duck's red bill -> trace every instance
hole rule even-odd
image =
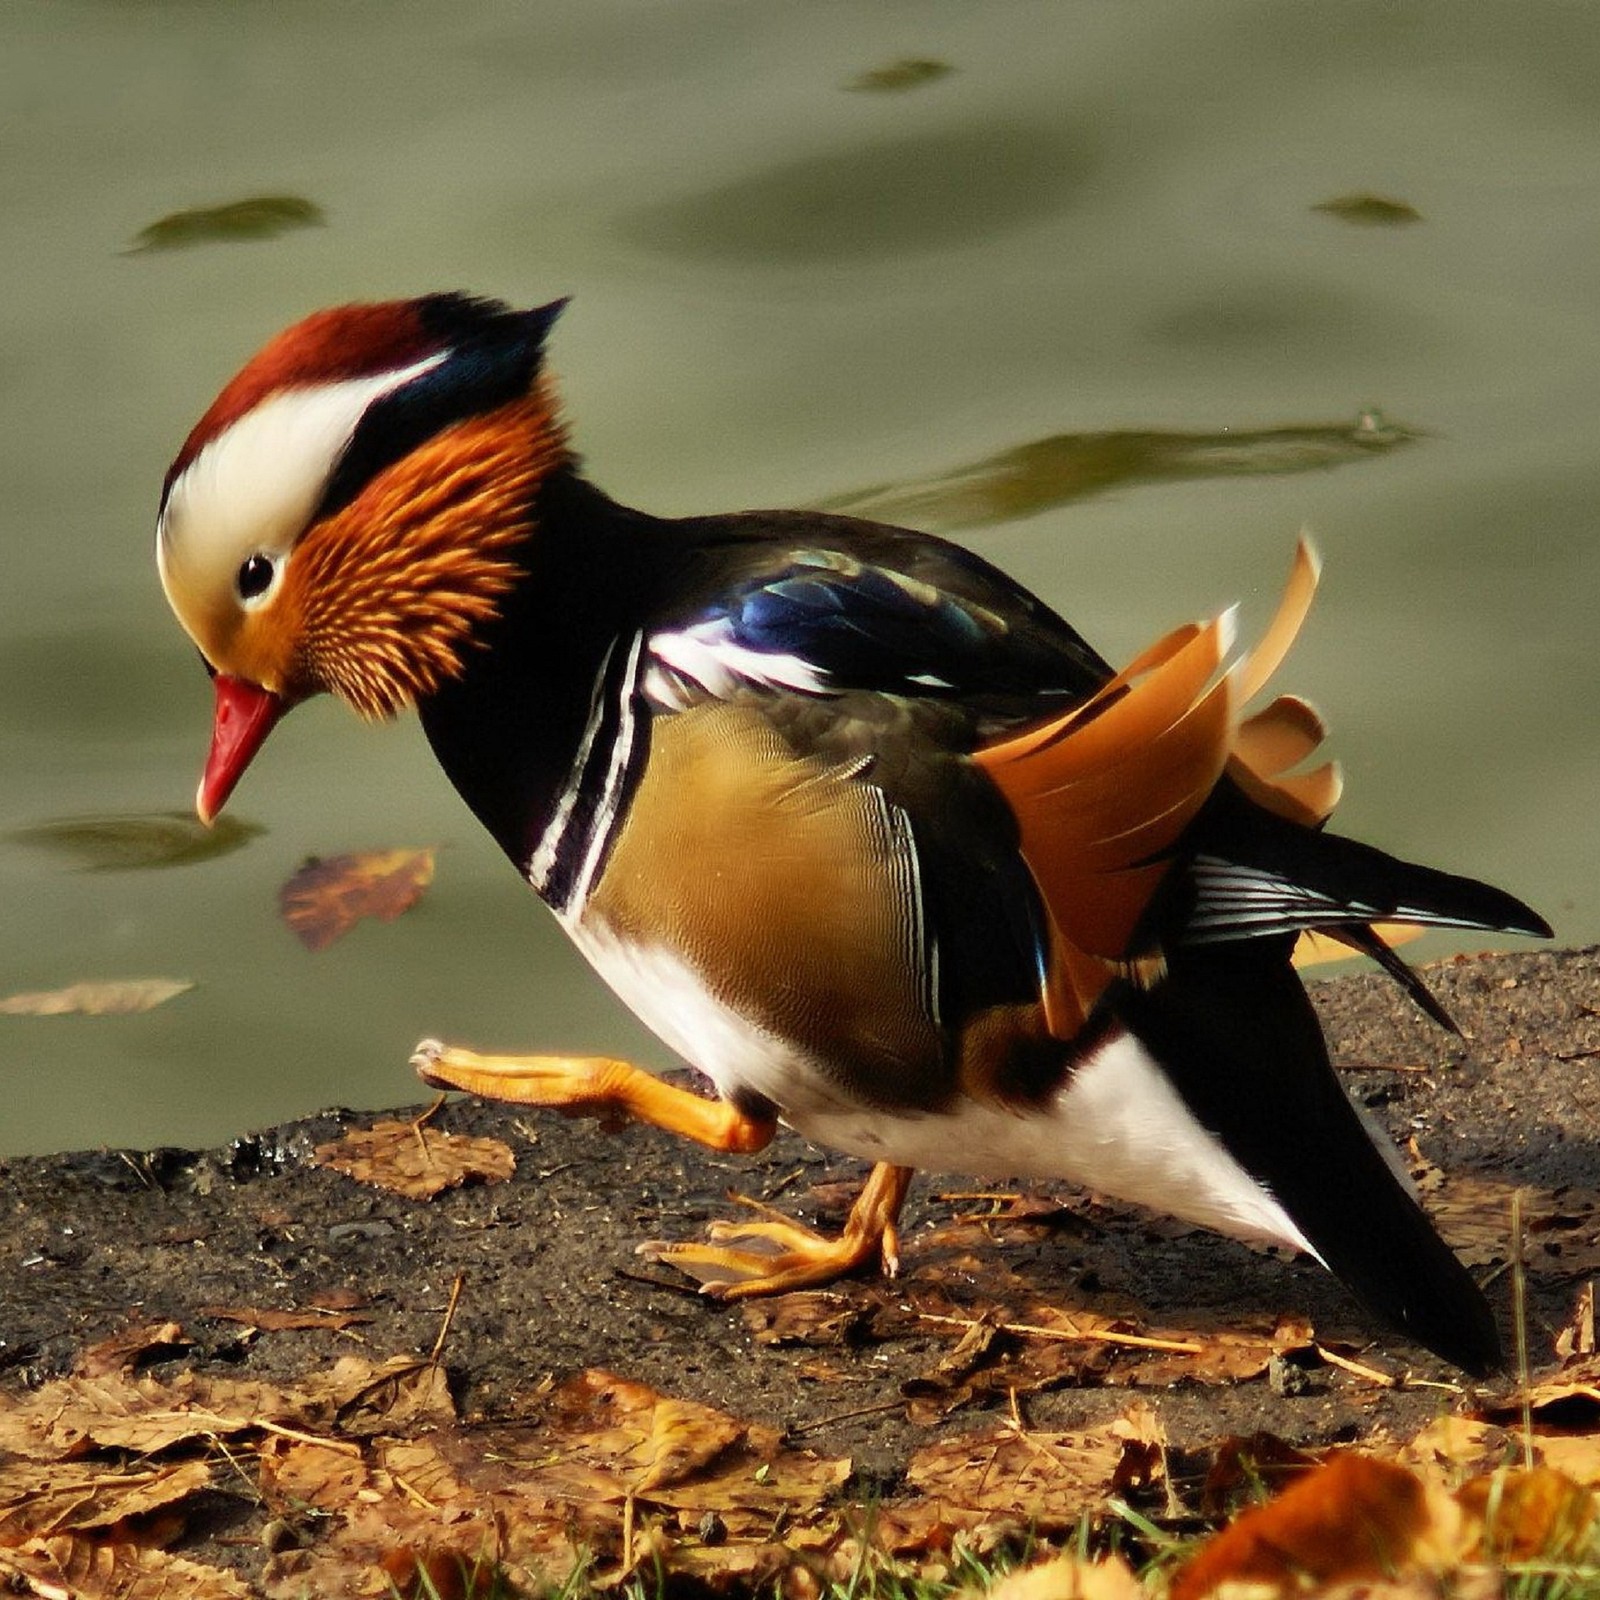
[[[195,805],[200,821],[209,826],[224,805],[248,765],[290,702],[259,686],[227,674],[216,673],[214,680],[216,698],[211,744]]]

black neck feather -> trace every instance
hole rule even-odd
[[[563,464],[541,484],[533,508],[526,577],[503,601],[499,616],[476,636],[461,676],[418,705],[423,728],[443,769],[473,812],[521,871],[552,815],[582,739],[597,676],[613,643],[639,629],[664,574],[675,564],[677,543],[668,524],[619,506]]]

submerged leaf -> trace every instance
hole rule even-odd
[[[861,73],[845,85],[849,90],[861,92],[901,92],[934,82],[955,70],[945,61],[929,58],[902,58]]]
[[[71,1014],[98,1015],[132,1014],[147,1011],[195,987],[193,981],[156,978],[139,979],[84,981],[55,990],[18,993],[0,1000],[0,1014],[38,1016]]]
[[[126,253],[131,254],[190,247],[209,242],[234,242],[272,238],[290,230],[324,225],[325,218],[320,208],[308,199],[287,195],[269,195],[253,197],[210,207],[199,207],[171,213],[142,229]]]
[[[279,892],[280,911],[307,949],[322,950],[341,938],[364,917],[390,922],[409,910],[433,879],[435,854],[431,848],[365,852],[307,860]]]
[[[1407,202],[1370,193],[1356,192],[1333,197],[1312,206],[1312,210],[1356,226],[1402,226],[1421,221],[1421,214]]]
[[[49,852],[75,868],[96,871],[133,870],[189,864],[230,853],[264,831],[260,826],[224,814],[209,828],[190,813],[112,814],[59,819],[16,830],[7,835],[12,841]]]
[[[1366,459],[1417,441],[1423,435],[1387,421],[1376,411],[1364,411],[1351,423],[1200,433],[1131,431],[1058,435],[1040,439],[923,479],[912,479],[845,494],[823,503],[826,509],[931,531],[953,531],[1024,517],[1122,485],[1230,476],[1283,475],[1325,469]]]

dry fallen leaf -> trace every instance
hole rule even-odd
[[[329,947],[365,917],[391,922],[410,908],[433,880],[435,855],[432,847],[355,853],[307,860],[279,892],[281,915],[304,945],[315,952]]]
[[[203,1461],[172,1462],[130,1467],[92,1462],[57,1462],[44,1467],[17,1459],[0,1465],[0,1545],[16,1545],[35,1537],[110,1527],[127,1518],[170,1506],[211,1486],[213,1473]]]
[[[1303,1594],[1308,1583],[1321,1587],[1353,1579],[1380,1578],[1404,1569],[1431,1521],[1427,1490],[1414,1475],[1400,1467],[1364,1456],[1340,1455],[1301,1478],[1268,1504],[1248,1510],[1207,1542],[1175,1576],[1170,1600],[1198,1600],[1229,1585],[1259,1585],[1261,1594]]]
[[[132,1370],[143,1356],[158,1350],[172,1352],[186,1343],[181,1327],[177,1323],[169,1321],[159,1324],[136,1324],[83,1349],[74,1364],[75,1374],[82,1377],[97,1377],[112,1373]]]
[[[1480,1559],[1497,1562],[1572,1561],[1579,1558],[1591,1540],[1596,1520],[1596,1506],[1593,1494],[1561,1472],[1546,1467],[1520,1471],[1504,1469],[1465,1484],[1456,1497],[1478,1530],[1470,1554]]]
[[[1146,1592],[1122,1558],[1114,1555],[1102,1561],[1092,1562],[1069,1555],[1062,1555],[1010,1573],[986,1592],[986,1600],[1145,1600]],[[963,1591],[958,1600],[980,1600],[980,1591]]]
[[[428,1199],[445,1190],[474,1180],[492,1184],[511,1177],[516,1163],[510,1147],[497,1139],[441,1133],[422,1127],[419,1123],[384,1120],[365,1130],[353,1130],[340,1139],[315,1148],[314,1163],[332,1168],[356,1179],[413,1199]]]
[[[83,981],[55,990],[18,993],[0,1000],[0,1014],[36,1016],[75,1014],[98,1016],[130,1014],[148,1011],[195,987],[193,981],[159,978]]]
[[[31,1593],[45,1600],[167,1600],[180,1595],[186,1600],[250,1600],[252,1591],[230,1573],[152,1548],[124,1541],[103,1542],[80,1536],[64,1535],[30,1541],[16,1548],[0,1549],[0,1576],[9,1579],[17,1592]]]
[[[105,1448],[152,1455],[198,1439],[225,1438],[266,1427],[287,1426],[302,1430],[339,1426],[350,1436],[376,1430],[385,1416],[393,1416],[395,1429],[418,1417],[444,1420],[455,1416],[443,1370],[410,1356],[377,1365],[358,1357],[344,1357],[327,1372],[313,1374],[294,1387],[181,1372],[166,1381],[117,1373],[95,1378],[71,1377],[55,1380],[23,1395],[0,1395],[0,1451],[46,1462]]]
[[[1142,1465],[1147,1454],[1141,1439],[1128,1437],[1129,1428],[1112,1425],[1075,1432],[1035,1432],[1007,1424],[930,1444],[915,1452],[906,1470],[907,1483],[938,1504],[951,1522],[969,1525],[992,1519],[1022,1523],[1040,1534],[1073,1528],[1082,1514],[1095,1509],[1125,1476],[1124,1461],[1132,1451]]]
[[[229,1307],[217,1305],[206,1305],[195,1308],[195,1315],[233,1322],[265,1332],[300,1331],[319,1329],[341,1330],[354,1325],[368,1323],[373,1319],[368,1315],[348,1312],[294,1311],[263,1307]]]

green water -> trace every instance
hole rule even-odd
[[[305,708],[280,730],[236,796],[230,849],[195,856],[170,820],[191,798],[210,719],[207,681],[164,608],[151,561],[151,520],[164,466],[217,387],[268,333],[320,304],[462,286],[528,303],[573,294],[554,347],[580,449],[611,493],[665,513],[787,503],[886,503],[962,537],[1039,589],[1113,659],[1238,597],[1262,621],[1305,523],[1328,560],[1319,606],[1281,681],[1319,701],[1350,779],[1341,826],[1393,849],[1494,879],[1538,904],[1569,944],[1600,939],[1600,708],[1593,642],[1600,610],[1600,14],[1586,4],[1289,4],[1069,0],[974,4],[542,3],[233,3],[40,0],[0,7],[0,403],[0,995],[92,978],[172,976],[198,985],[147,1016],[0,1018],[1,1151],[208,1140],[335,1102],[370,1107],[415,1098],[405,1059],[418,1036],[667,1057],[614,1006],[449,793],[412,723],[374,733],[329,703]],[[438,843],[438,880],[415,912],[312,956],[276,920],[277,885],[309,853]],[[266,197],[229,240],[164,217]]]

